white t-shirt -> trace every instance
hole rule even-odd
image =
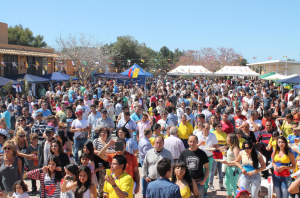
[[[83,119],[87,120],[88,118],[89,113],[91,112],[89,107],[85,105],[84,106],[78,105],[76,108],[76,112],[78,110],[82,110],[83,114],[82,119]]]
[[[80,120],[76,119],[72,122],[72,125],[70,126],[75,127],[75,129],[81,128],[85,128],[89,126],[89,122],[85,119]],[[76,138],[80,136],[81,135],[83,137],[86,135],[81,132],[83,131],[79,131],[74,133],[74,138]]]
[[[250,122],[249,120],[244,121],[248,123],[249,123],[249,129],[251,132],[252,130],[254,134],[256,139],[257,139],[260,132],[260,130],[256,131],[254,131],[254,127]],[[257,119],[258,120],[256,120],[253,122],[261,128],[262,126],[262,121]]]
[[[45,95],[47,96],[51,96],[49,95],[54,94],[54,92],[52,91],[47,91]]]
[[[17,198],[29,198],[29,194],[26,192],[25,192],[21,194],[14,192],[12,196],[12,197]]]
[[[56,96],[58,96],[62,93],[61,92],[59,89],[56,93]]]
[[[91,100],[90,100],[85,101],[84,99],[84,104],[89,107],[93,104],[92,103]]]
[[[167,130],[169,127],[173,127],[174,125],[173,121],[169,119],[166,120],[160,119],[157,123],[161,125],[161,127],[165,127],[165,130],[163,131],[163,135],[167,135]]]

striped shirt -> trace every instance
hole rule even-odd
[[[38,119],[34,124],[31,130],[31,133],[37,133],[39,136],[39,141],[43,141],[44,140],[43,135],[45,132],[46,126],[47,128],[47,123],[44,121],[39,122]]]

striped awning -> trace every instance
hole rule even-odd
[[[57,54],[53,53],[40,52],[34,51],[15,50],[11,49],[0,49],[0,54],[17,55],[29,56],[40,57],[50,57],[55,58],[60,57]]]

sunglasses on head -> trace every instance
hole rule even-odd
[[[19,135],[19,137],[25,137],[25,135]]]

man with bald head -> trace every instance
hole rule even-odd
[[[171,152],[168,150],[164,148],[164,141],[163,137],[159,136],[156,136],[154,144],[154,148],[149,150],[146,154],[146,155],[143,162],[142,171],[142,177],[146,180],[145,184],[143,181],[143,196],[145,196],[146,190],[148,183],[156,180],[159,176],[158,172],[157,171],[157,163],[164,158],[167,158],[171,160],[173,166],[174,162],[173,157]]]

